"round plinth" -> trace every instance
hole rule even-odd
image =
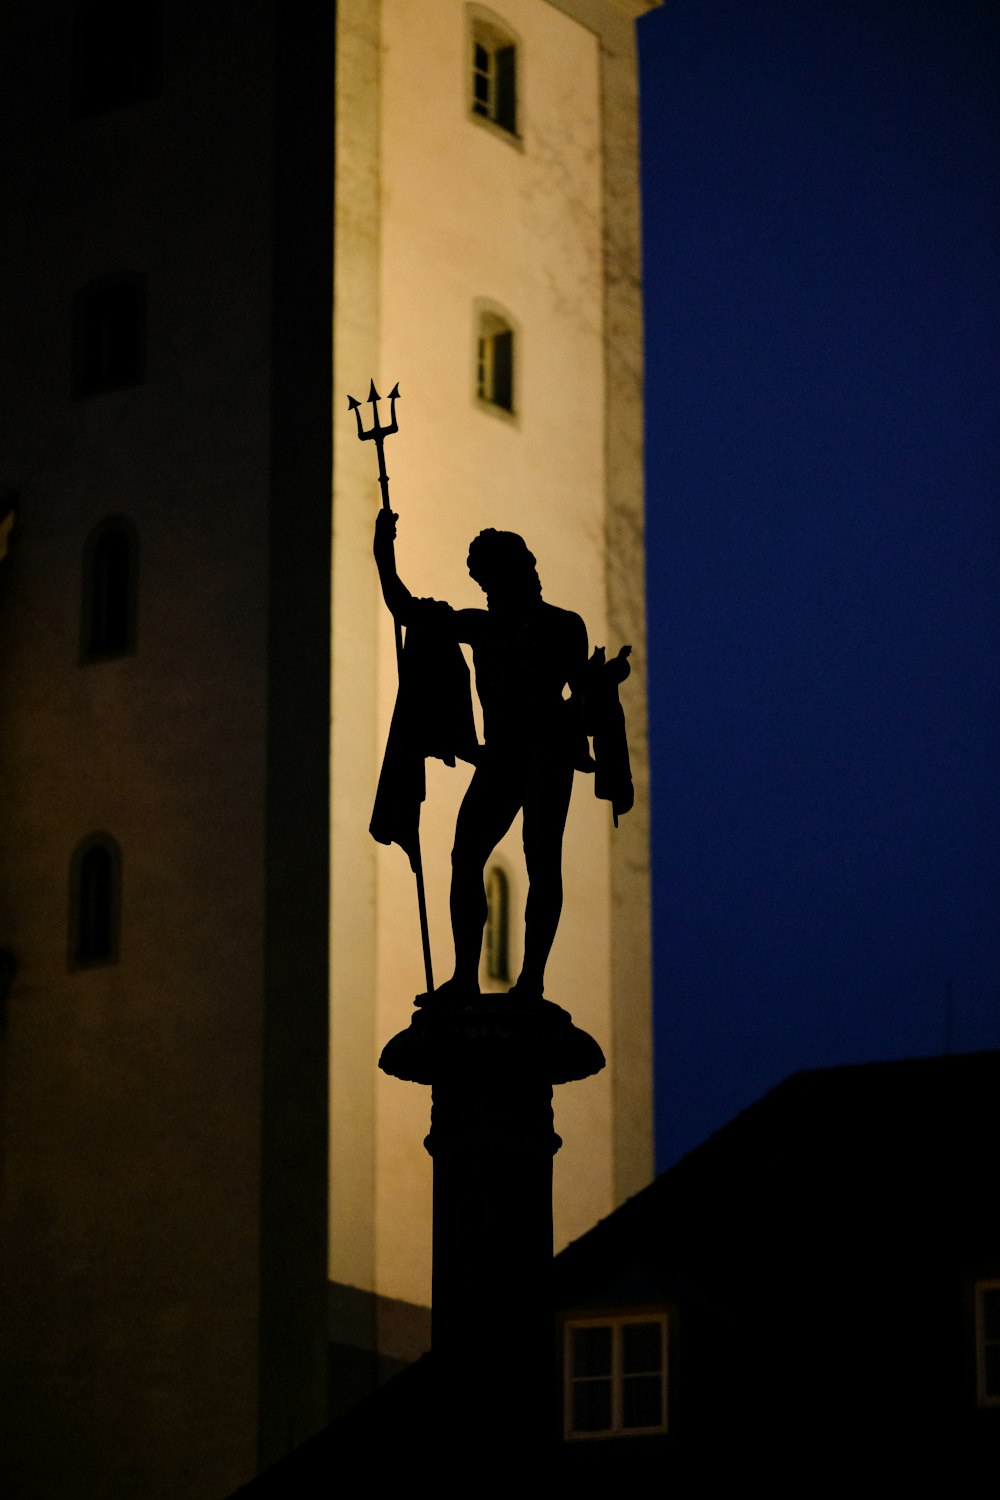
[[[384,1073],[405,1080],[433,1086],[454,1075],[487,1072],[521,1079],[528,1075],[552,1085],[585,1079],[605,1067],[603,1051],[593,1037],[573,1024],[570,1014],[550,1001],[522,1000],[506,995],[475,995],[463,1004],[443,1006],[427,1004],[415,1011],[409,1027],[392,1038],[384,1047],[378,1064]]]

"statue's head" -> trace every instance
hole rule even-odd
[[[535,558],[520,535],[490,528],[481,532],[471,543],[468,556],[468,572],[486,593],[490,602],[508,603],[527,602],[541,596],[541,586],[537,571]]]

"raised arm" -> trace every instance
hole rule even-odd
[[[386,604],[393,616],[402,623],[406,623],[412,603],[412,595],[399,578],[395,568],[394,541],[396,534],[397,514],[383,507],[377,511],[373,545],[373,552],[378,569],[383,596]]]

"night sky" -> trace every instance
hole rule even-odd
[[[1000,220],[1000,6],[977,0],[671,0],[640,23],[647,342],[648,537],[659,1167],[663,1168],[792,1070],[1000,1045],[1000,799],[998,789],[1000,615],[998,231]]]

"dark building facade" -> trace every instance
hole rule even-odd
[[[302,1440],[325,1421],[331,376],[334,6],[250,0],[17,4],[4,18],[2,312],[4,330],[0,510],[14,516],[0,573],[0,947],[9,955],[0,1044],[2,1203],[0,1210],[0,1480],[6,1496],[218,1497]]]
[[[655,1462],[680,1477],[725,1470],[790,1477],[823,1468],[939,1464],[956,1477],[995,1460],[1000,1447],[1000,1204],[992,1183],[997,1148],[1000,1053],[986,1053],[796,1073],[561,1254],[556,1263],[566,1462],[587,1475]]]
[[[554,1346],[558,1371],[549,1444],[530,1443],[506,1422],[490,1440],[467,1444],[436,1394],[433,1353],[247,1488],[246,1500],[287,1493],[322,1495],[336,1466],[377,1456],[383,1482],[431,1469],[448,1484],[505,1491],[528,1475],[580,1496],[643,1491],[694,1497],[755,1487],[777,1494],[825,1494],[834,1483],[868,1495],[912,1487],[938,1494],[974,1494],[991,1481],[1000,1447],[1000,1216],[991,1170],[998,1143],[999,1052],[810,1071],[793,1075],[555,1258]],[[490,1360],[490,1291],[484,1284],[482,1305],[469,1311],[482,1330],[482,1359]],[[470,1392],[483,1385],[470,1367]]]

